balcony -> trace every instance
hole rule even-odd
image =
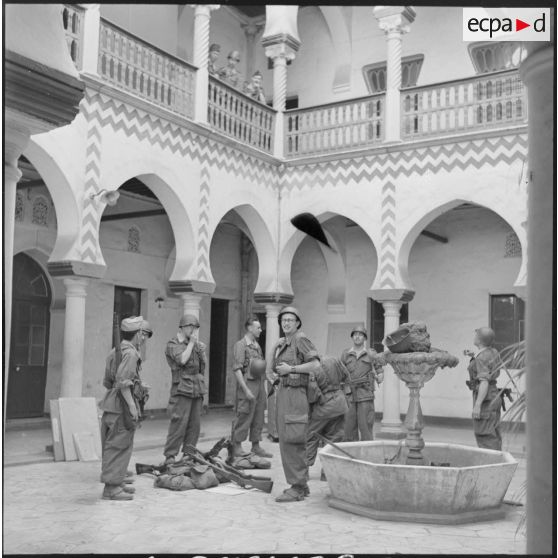
[[[381,146],[384,142],[385,118],[385,93],[311,107],[299,108],[281,113],[255,100],[211,75],[208,83],[207,117],[199,123],[234,141],[269,155],[281,155],[286,160],[343,153]],[[403,89],[400,95],[400,132],[402,142],[430,139],[522,126],[526,124],[526,91],[516,69],[478,75],[466,79]],[[195,91],[197,68],[191,64],[159,49],[102,18],[99,23],[99,42],[96,54],[96,67],[93,71],[102,82],[170,111],[189,121],[194,121]],[[70,53],[79,70],[83,70],[84,28],[86,10],[75,5],[66,5],[63,10],[63,21]],[[277,118],[283,119],[283,137],[276,138]]]

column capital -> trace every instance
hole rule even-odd
[[[388,35],[400,35],[410,31],[410,24],[414,21],[416,14],[415,10],[409,6],[376,6],[373,10],[374,15],[379,23],[379,27]]]
[[[195,11],[195,15],[206,15],[209,17],[211,12],[220,8],[220,4],[193,4],[192,7],[193,7]]]
[[[241,28],[242,28],[247,38],[253,41],[257,35],[265,28],[265,23],[250,22],[241,24]]]
[[[89,279],[84,277],[64,277],[63,280],[66,290],[66,297],[78,297],[85,298],[87,295],[87,287],[89,284]]]
[[[172,293],[180,295],[185,294],[201,294],[199,295],[211,294],[215,291],[216,283],[195,280],[169,280],[169,288]]]
[[[47,262],[47,269],[52,277],[85,278],[100,278],[104,276],[106,269],[106,265],[95,264],[73,260],[65,260],[61,261]]]
[[[291,304],[294,298],[293,294],[274,292],[261,292],[259,293],[254,293],[253,297],[255,302],[259,304],[270,305],[277,304],[282,306],[286,305]]]
[[[396,288],[394,289],[373,289],[369,291],[369,296],[374,300],[383,304],[385,303],[394,302],[405,303],[410,301],[414,298],[415,291],[404,288]]]
[[[261,41],[266,56],[273,59],[275,64],[277,59],[292,60],[295,58],[301,44],[300,40],[289,34],[283,33],[265,37]]]

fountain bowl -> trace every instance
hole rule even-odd
[[[518,463],[509,453],[449,443],[427,443],[422,451],[427,465],[405,465],[406,447],[402,446],[399,458],[393,463],[384,463],[385,458],[393,458],[400,448],[399,442],[392,440],[342,443],[338,445],[356,458],[352,460],[328,444],[318,452],[331,492],[328,503],[332,507],[379,520],[383,520],[443,524],[458,524],[499,519],[505,516],[505,509],[502,502]],[[449,463],[451,466],[433,466],[429,463]]]

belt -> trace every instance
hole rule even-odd
[[[367,378],[360,378],[362,379],[353,380],[349,380],[349,383],[352,385],[358,385],[367,383],[371,383],[371,379]]]
[[[308,374],[290,373],[287,375],[281,377],[281,385],[284,387],[307,387],[308,383]]]
[[[334,386],[321,391],[324,394],[341,390],[341,386]]]

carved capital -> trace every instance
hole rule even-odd
[[[262,45],[265,50],[265,55],[275,61],[276,59],[293,60],[295,57],[301,44],[299,40],[292,36],[287,34],[277,34],[279,35],[270,36],[262,38]]]
[[[261,23],[249,22],[251,23],[241,24],[241,28],[243,29],[247,39],[251,41],[255,40],[256,36],[262,32],[265,26],[265,23]]]
[[[292,294],[275,292],[260,292],[258,293],[254,293],[254,301],[259,304],[265,304],[267,309],[267,305],[279,304],[280,305],[287,305],[293,302],[294,297]]]
[[[416,13],[412,7],[408,6],[376,6],[374,9],[374,15],[378,20],[380,28],[388,35],[394,35],[399,36],[410,31],[410,25],[415,19]]]
[[[195,12],[195,16],[200,15],[205,15],[209,17],[211,12],[220,8],[220,5],[204,4],[193,4],[192,7],[194,7]]]
[[[408,302],[414,298],[415,291],[404,288],[394,288],[392,289],[373,289],[369,291],[369,294],[372,299],[383,304],[384,303],[394,302],[401,303]]]
[[[196,280],[169,280],[169,290],[175,294],[191,293],[206,294],[212,294],[215,289],[215,283]]]

